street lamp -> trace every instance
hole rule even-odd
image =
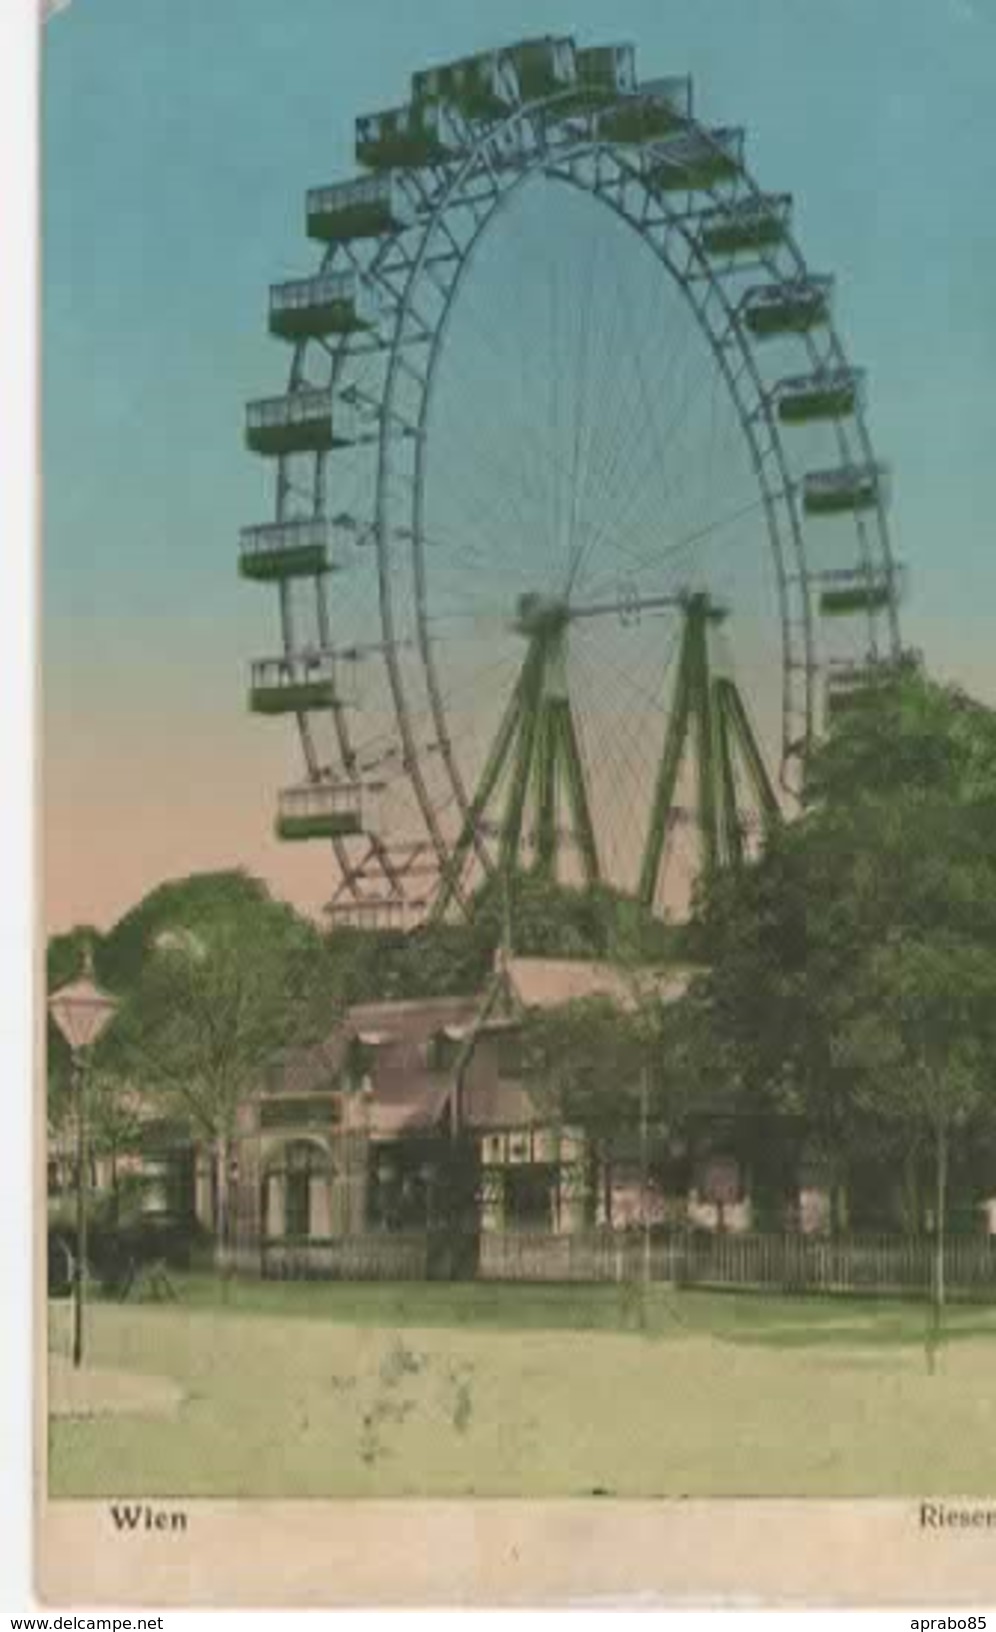
[[[83,1341],[84,1268],[86,1253],[86,1173],[87,1151],[85,1107],[85,1089],[91,1048],[117,1012],[118,1002],[95,984],[91,948],[86,946],[82,977],[54,992],[48,1000],[49,1013],[71,1049],[73,1098],[76,1116],[76,1247],[73,1280],[73,1365],[78,1368],[81,1364]]]

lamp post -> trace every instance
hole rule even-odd
[[[84,1270],[86,1254],[86,1194],[87,1134],[85,1108],[85,1088],[92,1046],[115,1015],[119,1003],[95,984],[91,948],[86,947],[82,977],[54,992],[48,1000],[49,1013],[71,1049],[73,1098],[76,1120],[76,1246],[73,1279],[73,1366],[79,1368],[82,1359],[83,1339]]]

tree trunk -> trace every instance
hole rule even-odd
[[[120,1191],[116,1148],[112,1145],[110,1156],[111,1202],[111,1219],[113,1227],[117,1228],[120,1221]]]
[[[937,1325],[939,1329],[946,1296],[945,1275],[946,1220],[947,1188],[948,1146],[946,1123],[942,1120],[938,1122],[937,1133],[936,1211],[935,1242],[934,1300]]]
[[[651,1267],[651,1235],[649,1181],[649,1068],[645,1063],[641,1072],[640,1127],[641,1209],[642,1243],[642,1282],[645,1289],[649,1286]]]
[[[921,1182],[921,1147],[915,1142],[907,1144],[903,1152],[899,1190],[899,1206],[902,1232],[908,1236],[915,1237],[923,1231],[924,1211]]]
[[[835,1169],[831,1175],[830,1194],[830,1228],[832,1237],[840,1237],[847,1233],[849,1222],[848,1196],[846,1182]]]
[[[216,1265],[227,1270],[229,1238],[229,1205],[228,1182],[229,1142],[227,1136],[221,1135],[216,1139],[214,1156],[216,1172],[215,1240]]]

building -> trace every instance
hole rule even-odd
[[[487,990],[473,996],[369,1003],[354,1006],[324,1043],[273,1060],[256,1091],[242,1107],[229,1175],[234,1258],[248,1269],[261,1261],[268,1273],[476,1273],[490,1237],[508,1231],[576,1235],[594,1226],[633,1223],[640,1212],[640,1174],[632,1151],[608,1171],[580,1128],[555,1125],[525,1073],[521,1044],[522,1016],[587,998],[606,997],[626,1008],[638,1001],[633,980],[606,963],[499,957]],[[196,1214],[206,1229],[214,1225],[218,1192],[209,1151],[198,1162]],[[677,969],[635,977],[666,1002],[682,995],[689,972]]]
[[[319,1045],[272,1059],[242,1106],[222,1174],[215,1152],[152,1120],[143,1128],[142,1155],[122,1154],[116,1174],[142,1173],[145,1207],[195,1218],[209,1236],[222,1235],[228,1260],[247,1273],[365,1278],[485,1277],[590,1278],[640,1271],[604,1261],[652,1232],[659,1240],[676,1229],[824,1233],[830,1225],[825,1177],[811,1159],[804,1126],[786,1117],[754,1127],[732,1103],[698,1104],[671,1130],[646,1126],[640,1115],[640,1084],[630,1080],[605,1085],[620,1105],[605,1134],[558,1122],[543,1083],[524,1058],[523,1019],[587,999],[607,999],[625,1010],[649,992],[666,1004],[684,994],[692,971],[680,967],[628,976],[604,963],[500,956],[485,990],[474,995],[357,1004]],[[854,1228],[896,1229],[891,1214],[869,1225],[868,1195],[880,1209],[893,1207],[894,1177],[876,1163]],[[72,1153],[52,1142],[49,1178],[62,1190]],[[108,1182],[104,1156],[94,1178]]]

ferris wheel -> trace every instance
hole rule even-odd
[[[866,428],[864,373],[850,362],[834,320],[833,277],[810,268],[793,234],[791,197],[762,189],[748,168],[744,130],[702,121],[687,77],[639,81],[633,47],[542,37],[414,73],[405,105],[356,120],[356,156],[365,173],[307,193],[307,236],[322,248],[316,270],[271,288],[269,330],[291,347],[286,392],[248,404],[245,440],[275,478],[275,519],[242,529],[240,573],[277,589],[280,631],[274,654],[252,662],[250,705],[258,714],[293,717],[304,765],[278,799],[279,836],[332,842],[335,918],[401,925],[459,910],[487,878],[505,868],[627,892],[652,910],[680,911],[701,871],[742,862],[798,792],[805,751],[833,714],[859,706],[903,658],[898,621],[901,575],[889,547],[886,476]]]

